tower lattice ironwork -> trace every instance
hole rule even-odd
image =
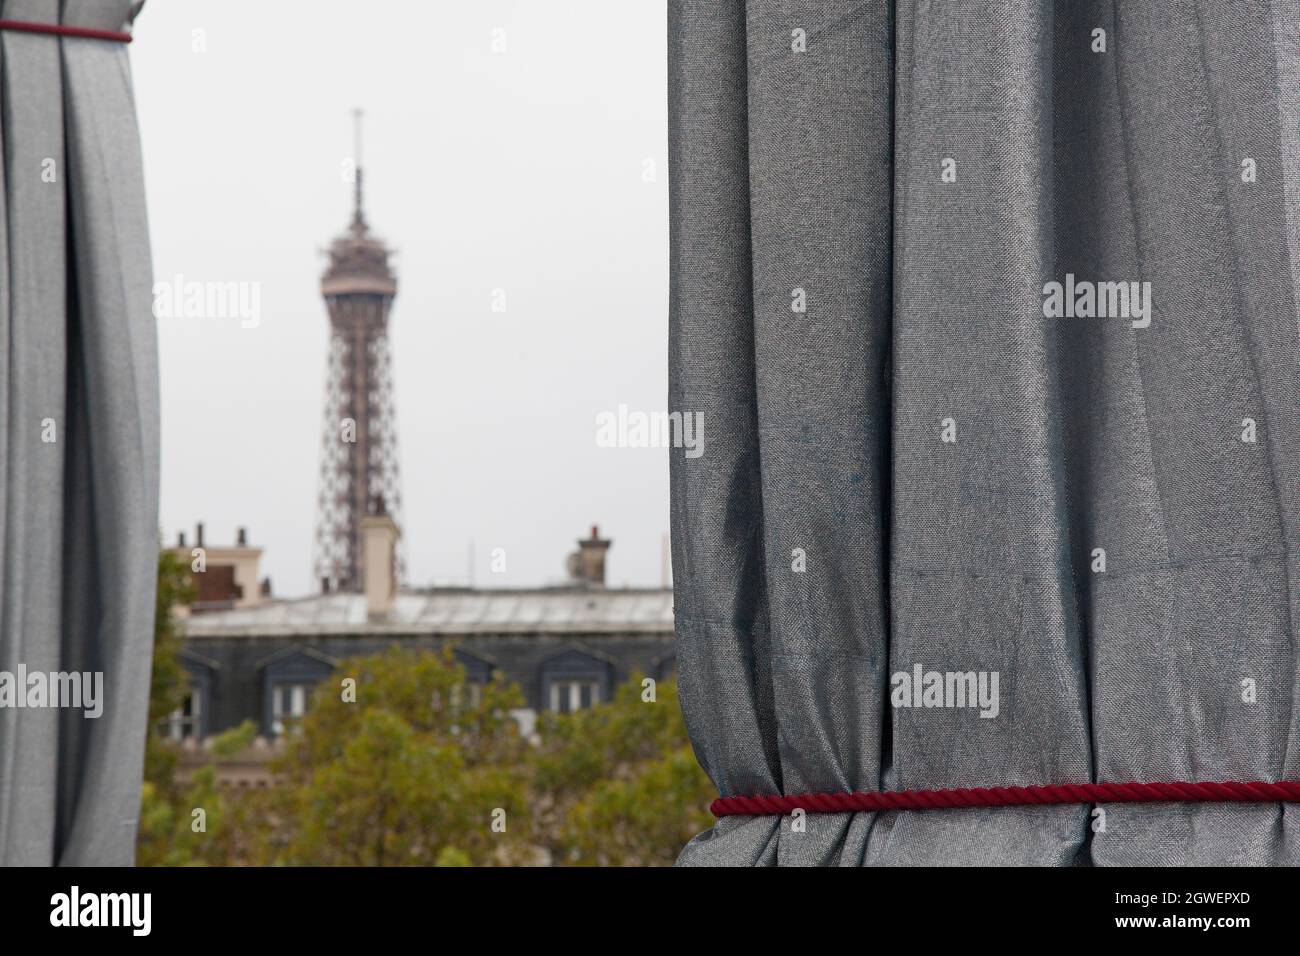
[[[389,262],[390,249],[370,232],[364,215],[360,150],[360,114],[358,110],[353,219],[348,230],[331,243],[321,285],[331,327],[324,409],[314,564],[315,577],[324,590],[361,591],[364,585],[360,521],[368,514],[386,512],[400,525],[401,503],[393,381],[387,323],[398,283]],[[400,545],[395,560],[398,583],[405,577]]]

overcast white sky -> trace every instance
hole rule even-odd
[[[366,109],[366,207],[373,230],[398,250],[399,290],[391,319],[404,502],[403,529],[411,585],[466,582],[469,540],[476,542],[478,585],[531,585],[559,580],[564,557],[594,521],[615,541],[608,564],[611,584],[657,584],[667,524],[667,458],[664,450],[597,448],[595,415],[624,403],[636,410],[662,410],[666,403],[667,251],[665,5],[663,0],[476,0],[458,3],[387,0],[149,0],[136,25],[131,51],[143,142],[156,278],[261,283],[261,325],[242,329],[237,319],[161,319],[163,417],[162,527],[168,540],[203,519],[209,544],[227,544],[244,524],[280,596],[309,593],[328,323],[319,293],[320,251],[349,221],[351,192],[341,173],[351,150],[351,108]],[[489,573],[490,551],[506,548],[507,573]],[[491,312],[491,290],[506,289],[508,312]],[[505,53],[492,51],[495,30],[504,30]],[[654,163],[654,182],[642,181],[647,159]],[[198,29],[207,51],[193,50]]]

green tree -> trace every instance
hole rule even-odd
[[[141,865],[158,865],[170,862],[184,863],[189,861],[176,859],[170,848],[173,832],[177,827],[181,789],[177,782],[178,749],[159,732],[159,724],[182,704],[188,691],[186,674],[179,660],[181,637],[176,609],[192,602],[195,592],[187,566],[169,550],[162,549],[159,554],[157,578],[153,658],[141,812],[137,843],[137,862]]]
[[[247,747],[257,731],[251,721],[209,740],[206,763],[184,777],[179,771],[180,748],[161,731],[161,725],[183,702],[189,691],[187,674],[180,661],[184,625],[176,610],[191,603],[196,592],[187,565],[171,551],[162,548],[159,553],[152,676],[140,823],[137,842],[138,865],[221,865],[250,861],[250,840],[256,836],[261,817],[257,805],[260,793],[231,797],[217,790],[215,763]]]
[[[470,686],[451,649],[437,652],[398,649],[346,661],[318,687],[306,716],[286,731],[284,753],[271,765],[278,784],[266,790],[220,791],[216,764],[249,746],[257,730],[251,721],[208,742],[206,763],[184,776],[178,772],[180,749],[157,728],[182,703],[188,688],[179,658],[182,624],[172,610],[193,600],[193,589],[184,563],[165,550],[160,555],[153,683],[138,854],[140,865],[499,865],[548,862],[572,865],[665,865],[673,862],[686,840],[712,823],[707,807],[714,790],[693,757],[673,682],[660,683],[650,695],[638,675],[617,690],[613,701],[574,714],[542,714],[535,746],[522,739],[508,711],[524,704],[519,689],[496,677],[485,687]]]
[[[518,689],[497,678],[479,689],[470,685],[450,649],[435,654],[394,648],[384,653],[342,662],[334,677],[320,684],[305,717],[288,731],[286,752],[274,765],[283,782],[275,791],[275,815],[284,829],[272,853],[272,862],[299,865],[485,865],[514,862],[520,833],[526,833],[527,799],[519,764],[526,748],[508,711],[523,704]]]
[[[182,626],[176,615],[176,609],[190,604],[194,600],[195,591],[187,566],[169,550],[162,549],[159,554],[157,578],[154,641],[149,709],[149,732],[146,749],[145,779],[161,786],[171,786],[178,754],[157,731],[160,723],[182,704],[188,692],[187,675],[178,658],[182,643]]]
[[[716,794],[692,752],[678,700],[675,681],[646,686],[639,674],[617,689],[612,702],[566,715],[545,713],[538,724],[540,742],[533,758],[533,840],[550,854],[553,863],[571,865],[671,865],[687,840],[713,823],[706,807]]]

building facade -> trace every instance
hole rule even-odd
[[[336,592],[287,601],[262,594],[260,601],[240,607],[218,600],[219,609],[195,612],[187,618],[181,660],[190,678],[190,697],[168,724],[169,735],[198,752],[207,738],[252,720],[260,734],[252,752],[221,766],[223,783],[264,784],[268,779],[260,766],[293,720],[303,715],[318,685],[348,676],[339,666],[349,658],[374,654],[395,647],[438,652],[450,647],[472,689],[498,676],[520,688],[524,702],[512,715],[525,736],[533,734],[539,712],[570,712],[608,701],[617,686],[637,674],[664,681],[677,673],[670,588],[605,588],[605,555],[611,544],[593,527],[567,561],[570,577],[566,584],[539,588],[435,588],[404,591],[393,586],[390,561],[368,561],[364,593]],[[366,521],[365,552],[371,555],[395,544],[396,526],[381,515]],[[204,574],[221,573],[212,548]]]
[[[364,596],[342,593],[191,616],[182,657],[193,687],[192,711],[198,715],[187,734],[202,738],[253,720],[268,740],[281,734],[285,721],[302,715],[316,685],[332,676],[341,661],[395,647],[439,651],[451,646],[471,685],[487,683],[495,673],[520,686],[526,705],[514,714],[524,734],[531,734],[537,714],[544,710],[567,712],[609,700],[615,687],[636,672],[661,680],[675,674],[671,593],[656,589],[589,591],[558,587],[543,589],[438,589],[398,594],[391,614],[378,621],[367,615]]]

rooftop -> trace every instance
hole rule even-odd
[[[295,600],[275,600],[252,607],[210,612],[189,618],[186,631],[190,638],[312,636],[326,634],[536,634],[671,633],[673,629],[672,591],[668,589],[589,589],[559,587],[535,589],[438,589],[397,594],[392,611],[381,620],[368,620],[365,594],[332,593]]]

